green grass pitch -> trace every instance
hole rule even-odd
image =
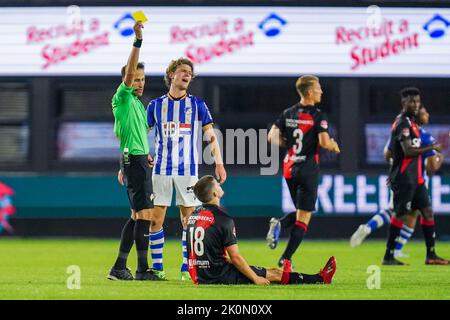
[[[87,240],[69,239],[60,240],[10,239],[2,238],[0,242],[0,299],[136,299],[205,300],[248,299],[252,300],[333,299],[450,299],[450,266],[425,266],[424,261],[425,250],[423,241],[415,241],[408,244],[404,250],[412,257],[402,260],[411,264],[407,266],[381,266],[380,289],[368,290],[367,279],[370,275],[367,270],[370,265],[379,265],[384,251],[384,241],[368,241],[358,248],[352,250],[346,241],[313,241],[306,239],[294,257],[294,268],[298,271],[306,273],[316,273],[332,254],[337,258],[337,270],[333,284],[329,286],[311,285],[292,285],[288,286],[274,285],[263,287],[253,285],[237,286],[195,286],[190,282],[178,281],[181,258],[180,241],[166,241],[164,266],[169,280],[162,282],[120,282],[107,280],[106,276],[114,260],[119,244],[119,240]],[[247,241],[243,240],[239,242],[241,252],[250,264],[273,267],[285,246],[285,242],[281,242],[275,250],[268,249],[263,240]],[[67,289],[67,268],[71,265],[78,265],[81,271],[81,289]],[[438,243],[437,252],[444,257],[450,257],[450,243]],[[130,253],[129,267],[135,270],[136,265],[135,250]]]

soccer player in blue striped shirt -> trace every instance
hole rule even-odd
[[[153,270],[162,278],[166,278],[163,269],[163,257],[164,237],[163,224],[167,209],[171,204],[173,187],[176,191],[176,204],[180,210],[180,216],[183,227],[182,239],[183,261],[180,272],[182,280],[189,279],[187,262],[186,239],[186,225],[188,218],[200,203],[195,197],[193,187],[198,180],[198,160],[202,139],[202,129],[211,147],[211,151],[215,161],[215,174],[222,184],[226,179],[226,174],[217,138],[213,129],[213,120],[206,104],[203,100],[187,93],[190,84],[194,76],[194,67],[192,62],[184,57],[171,61],[166,71],[165,82],[169,90],[168,93],[150,102],[147,109],[147,118],[149,127],[156,127],[156,150],[152,180],[154,188],[154,205],[150,238],[150,248],[153,264]]]

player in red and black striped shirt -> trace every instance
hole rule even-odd
[[[312,213],[315,209],[319,180],[319,151],[320,147],[332,152],[340,153],[339,145],[328,135],[328,119],[318,106],[321,100],[322,90],[318,78],[314,76],[301,76],[296,83],[296,88],[300,97],[300,102],[285,110],[273,125],[268,136],[269,142],[287,148],[288,152],[284,161],[284,175],[294,204],[296,208],[296,221],[292,229],[287,247],[278,263],[280,267],[284,260],[290,260],[300,244],[308,228]]]
[[[253,284],[266,285],[270,283],[293,284],[330,284],[336,269],[336,263],[334,256],[330,258],[323,269],[318,274],[310,275],[293,272],[290,263],[285,263],[283,270],[273,268],[269,269],[249,265],[239,252],[233,219],[220,208],[220,200],[224,193],[218,182],[211,176],[203,176],[194,187],[195,196],[203,203],[188,219],[188,225],[187,244],[189,273],[195,284]]]
[[[401,91],[401,101],[403,109],[401,113],[397,116],[393,124],[391,134],[391,151],[393,162],[389,176],[389,181],[393,194],[394,208],[395,216],[391,220],[386,252],[384,257],[383,264],[388,265],[401,265],[405,264],[394,258],[394,253],[396,240],[400,233],[401,228],[410,215],[414,220],[414,211],[419,209],[422,215],[421,223],[424,234],[427,249],[426,264],[449,264],[449,261],[438,257],[435,252],[435,233],[434,218],[428,194],[423,175],[421,156],[431,150],[441,151],[441,146],[437,142],[425,147],[421,147],[421,138],[419,129],[416,120],[421,102],[420,95],[420,91],[416,88],[406,88]]]

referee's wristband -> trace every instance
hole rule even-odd
[[[134,41],[133,46],[139,48],[141,47],[143,39],[139,39],[135,38]]]

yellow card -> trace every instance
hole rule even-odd
[[[136,22],[137,21],[141,21],[143,23],[147,22],[148,20],[146,16],[145,15],[142,10],[141,10],[134,12],[132,15]]]

